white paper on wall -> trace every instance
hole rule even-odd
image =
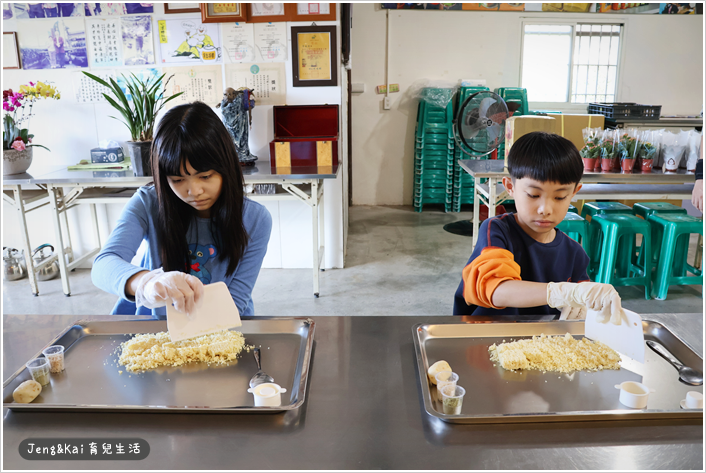
[[[161,64],[196,65],[204,65],[222,62],[222,47],[217,23],[202,24],[198,19],[178,19],[176,20],[159,20],[158,25],[161,59]]]
[[[217,65],[209,66],[175,67],[166,67],[162,69],[166,75],[164,80],[169,79],[165,96],[170,96],[176,93],[183,92],[185,93],[168,103],[164,108],[169,108],[178,105],[196,101],[201,101],[213,107],[221,101],[224,89],[222,82],[222,73],[221,66]]]
[[[226,23],[222,24],[223,42],[223,46],[228,56],[232,62],[251,62],[255,61],[255,43],[252,23],[247,23],[238,22],[234,23]]]
[[[101,94],[105,93],[112,97],[109,89],[90,78],[81,72],[72,72],[72,79],[77,102],[82,103],[109,103]],[[112,76],[114,79],[114,71],[91,71],[92,74],[108,82]]]
[[[286,61],[287,57],[286,23],[282,22],[274,23],[258,23],[254,24],[254,35],[257,54],[257,61],[265,61],[269,62]]]
[[[241,64],[226,64],[226,76],[227,86],[236,89],[243,87],[247,87],[254,90],[255,97],[257,105],[284,105],[286,102],[285,71],[285,63],[266,63],[252,64],[245,63]]]
[[[111,18],[107,19],[86,19],[87,30],[86,34],[90,65],[92,67],[113,67],[122,65],[122,54],[123,44],[119,18]]]

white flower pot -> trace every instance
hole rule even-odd
[[[31,166],[33,155],[33,148],[29,147],[22,151],[12,149],[8,150],[3,150],[3,175],[11,175],[24,173]]]

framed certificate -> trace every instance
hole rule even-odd
[[[196,13],[200,12],[199,3],[189,3],[173,2],[164,3],[164,14],[187,13]]]
[[[294,11],[289,21],[336,21],[336,3],[297,3],[290,6]]]
[[[280,3],[248,3],[247,6],[248,22],[258,23],[259,22],[277,22],[290,21],[290,17],[291,13],[290,8],[290,4]]]
[[[3,48],[2,61],[3,69],[21,69],[21,64],[18,43],[16,32],[3,32]]]
[[[293,70],[293,87],[321,86],[337,86],[336,25],[329,26],[291,27]]]
[[[246,10],[245,3],[200,3],[200,10],[203,23],[246,22]]]

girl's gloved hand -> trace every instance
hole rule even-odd
[[[612,285],[592,282],[572,283],[567,282],[555,283],[550,282],[547,286],[547,304],[554,308],[564,308],[568,306],[579,308],[586,308],[599,312],[598,323],[606,323],[610,320],[614,325],[620,325],[623,313],[620,296]]]
[[[135,294],[136,305],[152,309],[165,306],[172,303],[176,310],[190,315],[202,301],[204,291],[202,282],[198,278],[179,271],[164,272],[161,267],[142,276],[138,282]]]
[[[560,308],[561,313],[559,320],[586,320],[587,310],[585,307],[578,307],[567,306]]]

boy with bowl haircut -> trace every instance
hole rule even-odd
[[[612,285],[589,282],[587,271],[589,259],[581,246],[555,227],[564,219],[573,196],[580,190],[583,165],[578,150],[570,141],[558,135],[542,132],[533,132],[519,138],[510,149],[507,165],[510,176],[503,178],[503,185],[515,201],[517,212],[500,215],[485,220],[480,227],[477,243],[466,266],[454,299],[454,315],[512,315],[523,316],[554,315],[563,319],[584,319],[587,309],[600,311],[599,321],[604,323],[609,320],[619,326],[622,312],[620,297]]]

